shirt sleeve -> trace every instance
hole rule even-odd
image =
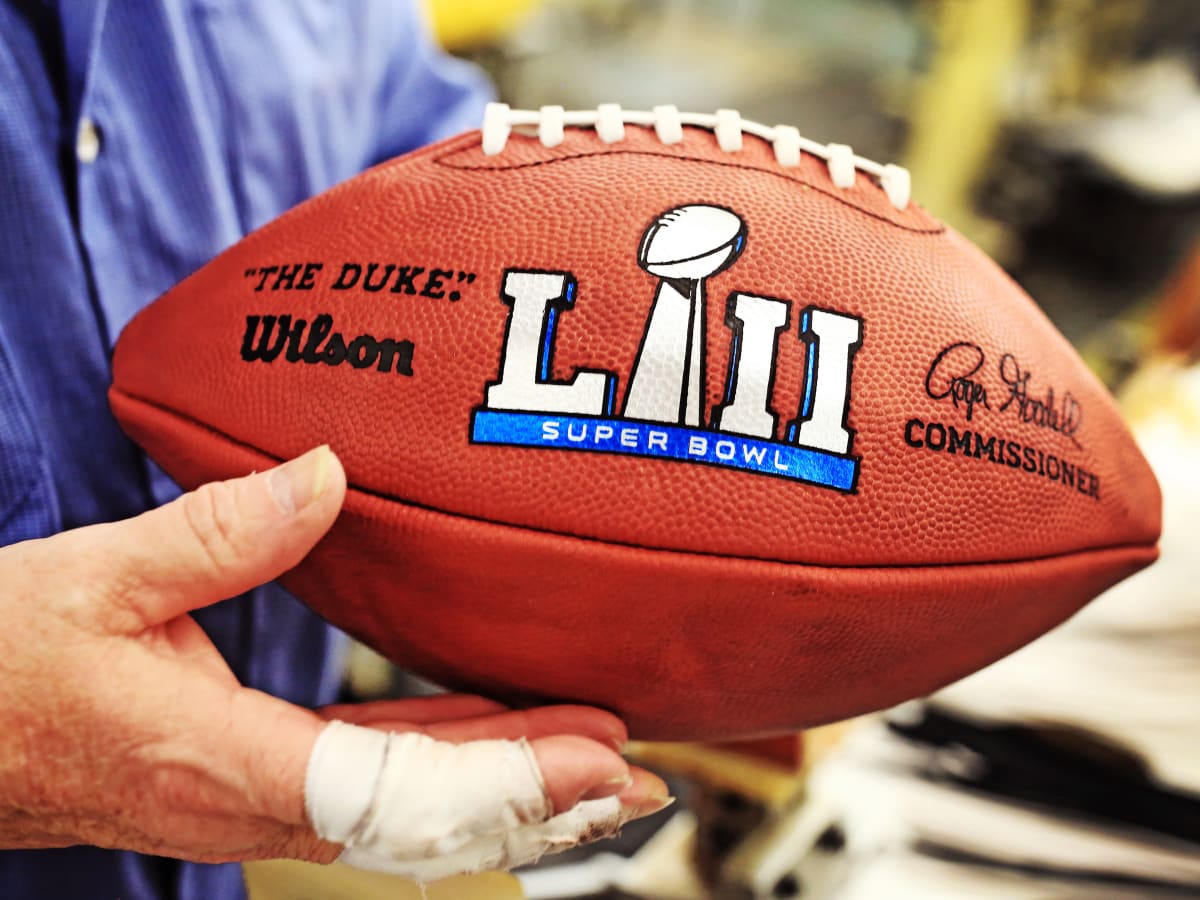
[[[11,358],[6,349],[4,335],[0,329],[0,546],[52,534],[59,529],[59,511],[49,467],[29,414],[29,409],[13,370]]]
[[[428,21],[419,3],[394,3],[393,31],[389,36],[388,63],[379,94],[377,113],[378,133],[373,164],[480,125],[485,104],[496,96],[493,87],[479,67],[450,56],[437,46]]]

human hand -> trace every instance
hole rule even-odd
[[[614,835],[627,820],[658,811],[669,802],[663,782],[644,770],[611,768],[597,748],[623,745],[626,735],[620,720],[593,708],[566,706],[514,711],[478,697],[445,695],[436,697],[327,708],[320,712],[332,720],[310,759],[306,795],[310,818],[320,835],[348,846],[340,860],[358,867],[430,881],[460,873],[516,867],[589,840]]]
[[[663,805],[667,789],[653,775],[629,768],[613,748],[625,739],[622,723],[602,711],[570,706],[510,713],[477,698],[450,697],[326,709],[326,718],[428,734],[400,742],[350,725],[332,725],[313,755],[327,722],[319,715],[241,686],[189,611],[243,592],[294,567],[329,528],[341,507],[347,485],[341,465],[326,447],[270,471],[204,487],[161,508],[123,522],[89,527],[0,549],[0,706],[6,718],[0,733],[0,848],[50,847],[84,843],[206,862],[291,857],[328,862],[342,852],[341,844],[319,839],[305,809],[306,773],[321,793],[309,803],[318,817],[333,809],[321,798],[357,790],[366,746],[379,741],[409,753],[412,767],[394,775],[386,809],[402,827],[413,795],[441,813],[439,785],[473,784],[474,796],[446,797],[474,837],[520,834],[587,797],[577,833],[556,833],[555,847],[614,832],[621,821]],[[515,787],[494,776],[496,760],[526,760],[528,778],[544,787],[540,801],[525,787],[518,798],[505,795]],[[587,803],[610,795],[602,821]],[[399,833],[376,815],[371,823],[395,840]],[[434,842],[422,851],[428,857],[451,848]],[[361,823],[336,822],[350,838]],[[441,772],[422,769],[437,761]],[[527,736],[528,746],[508,740]]]

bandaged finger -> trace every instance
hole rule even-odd
[[[417,733],[392,734],[335,721],[328,724],[319,737],[309,761],[305,789],[306,810],[313,828],[322,839],[343,844],[353,859],[374,859],[399,863],[430,860],[458,853],[480,838],[505,835],[531,824],[544,823],[552,811],[538,764],[527,742],[494,740],[452,744]]]
[[[543,856],[563,851],[593,840],[615,836],[628,817],[615,796],[603,799],[581,802],[571,809],[544,822],[524,825],[512,830],[479,836],[453,853],[428,859],[399,861],[379,857],[360,846],[347,849],[340,858],[342,862],[364,869],[402,875],[420,882],[430,882],[456,875],[496,869],[509,869],[535,862]]]

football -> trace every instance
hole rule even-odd
[[[927,693],[1001,657],[1063,621],[1095,595],[1156,559],[1160,490],[1110,396],[1034,302],[985,255],[911,201],[907,171],[737,116],[618,109],[518,111],[492,104],[481,129],[389,161],[308,201],[248,236],[150,305],[126,327],[115,349],[110,405],[128,433],[184,488],[259,470],[327,442],[345,463],[350,491],[333,530],[283,583],[319,613],[403,666],[445,685],[515,702],[583,702],[615,710],[641,739],[712,739],[765,734],[852,716]]]

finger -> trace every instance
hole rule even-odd
[[[662,805],[667,789],[656,777],[637,769],[631,776],[621,757],[597,743],[577,736],[556,736],[528,742],[482,741],[454,745],[419,734],[384,734],[375,729],[335,721],[325,725],[309,760],[305,790],[307,815],[317,835],[348,848],[342,859],[364,867],[397,872],[437,871],[446,874],[525,862],[543,853],[616,832],[622,822]]]
[[[670,800],[669,788],[661,778],[647,770],[631,766],[617,767],[613,759],[595,744],[588,744],[568,737],[558,737],[531,741],[531,745],[542,772],[543,780],[554,811],[561,812],[582,801],[601,799],[612,796],[618,797],[625,819],[639,818],[661,810]]]
[[[630,766],[631,783],[617,795],[622,809],[623,817],[626,821],[651,815],[661,810],[673,802],[668,786],[659,776],[642,768]]]
[[[399,856],[381,852],[372,847],[351,847],[339,857],[339,861],[357,868],[404,876],[420,883],[432,882],[453,876],[495,869],[508,869],[535,862],[545,855],[561,852],[581,844],[616,835],[625,820],[619,805],[613,798],[584,802],[544,822],[529,823],[479,834],[467,842],[436,854]]]
[[[570,735],[561,735],[531,740],[531,748],[540,769],[546,794],[555,813],[569,809],[583,799],[597,799],[613,796],[633,786],[628,764],[614,751],[586,738]]]
[[[439,855],[470,842],[475,835],[504,832],[523,822],[544,822],[552,812],[537,758],[529,742],[483,741],[454,745],[417,733],[391,734],[338,721],[325,724],[309,758],[304,789],[307,816],[316,834],[327,840],[356,847],[391,858],[406,859]],[[624,766],[624,762],[612,752],[582,738],[552,738],[548,741],[585,743]]]
[[[442,740],[457,742],[495,738],[512,740],[523,737],[530,739],[555,735],[577,735],[597,741],[619,752],[627,741],[627,731],[623,722],[611,713],[592,707],[565,705],[512,711],[458,721],[433,724],[425,729],[430,735]]]
[[[436,881],[447,877],[489,869],[508,869],[535,862],[546,855],[561,852],[583,844],[617,835],[622,825],[631,819],[630,811],[611,798],[584,801],[546,821],[523,824],[513,828],[483,833],[466,843],[438,854],[422,857],[389,855],[368,847],[351,847],[339,857],[340,861],[355,867],[405,876],[421,883]]]
[[[276,821],[294,825],[303,825],[307,822],[304,807],[304,785],[308,762],[324,723],[310,712],[258,691],[243,688],[236,692],[227,707],[224,727],[203,732],[203,742],[215,768],[236,784],[247,810]]]
[[[506,711],[507,707],[497,702],[478,696],[459,694],[443,694],[425,697],[377,701],[355,704],[338,704],[324,707],[317,711],[318,715],[327,720],[337,719],[362,726],[370,726],[379,723],[409,723],[415,725],[424,725],[452,720],[473,718]]]
[[[273,469],[235,480],[208,484],[158,509],[120,523],[83,529],[74,533],[88,559],[107,573],[103,583],[114,584],[113,606],[128,614],[118,622],[133,633],[167,621],[185,612],[233,596],[273,579],[296,565],[331,526],[343,502],[346,482],[343,467],[328,447],[320,447]]]
[[[553,853],[593,840],[615,835],[620,826],[629,821],[659,812],[673,803],[666,784],[657,776],[641,768],[630,767],[630,784],[615,798],[581,801],[546,822],[527,825],[518,829],[519,840],[500,835],[481,838],[457,853],[440,855],[428,861],[406,860],[387,860],[351,852],[342,857],[344,862],[364,868],[401,874],[430,881],[486,867],[488,863],[517,865],[529,861],[547,852]],[[286,851],[274,854],[328,863],[336,858],[341,846],[317,839],[309,829],[298,829]],[[536,835],[537,849],[527,858],[518,853],[516,858],[505,861],[493,857],[493,852],[481,849],[481,845],[497,842],[497,851],[504,844],[521,844],[528,835]]]
[[[627,731],[620,719],[605,711],[589,707],[567,705],[495,712],[486,709],[487,700],[478,704],[480,715],[457,717],[458,713],[472,709],[475,705],[464,699],[460,707],[458,703],[448,703],[444,718],[433,713],[433,708],[417,709],[417,714],[426,713],[426,719],[411,716],[407,700],[345,705],[323,708],[319,714],[326,719],[339,719],[358,725],[399,732],[418,730],[440,740],[457,743],[475,740],[535,738],[557,735],[577,735],[589,738],[620,752],[627,741]]]

